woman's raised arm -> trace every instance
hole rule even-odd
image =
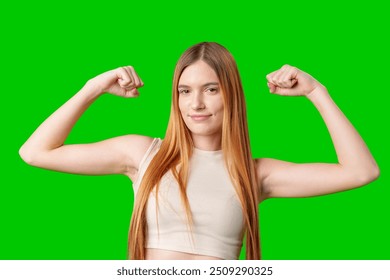
[[[258,179],[263,192],[260,201],[272,197],[304,197],[328,194],[352,189],[369,183],[379,177],[379,167],[360,135],[338,107],[333,101],[325,87],[308,74],[292,66],[286,65],[280,69],[267,75],[268,84],[271,93],[286,96],[306,96],[319,111],[330,133],[338,158],[338,163],[295,163],[269,158],[261,158],[256,160]]]
[[[123,97],[136,97],[140,94],[137,89],[144,84],[131,66],[127,66],[108,71],[89,80],[82,89],[44,121],[21,147],[19,153],[23,160],[30,165],[63,172],[94,175],[101,174],[130,174],[137,168],[140,160],[152,141],[150,137],[135,135],[125,135],[90,144],[80,144],[64,145],[65,141],[76,122],[90,105],[100,96],[106,92]]]

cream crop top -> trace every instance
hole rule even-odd
[[[240,253],[244,231],[244,223],[241,205],[224,164],[222,151],[205,151],[194,148],[193,154],[190,160],[190,169],[187,189],[187,193],[194,222],[191,234],[188,228],[185,210],[180,197],[180,192],[176,181],[170,171],[163,176],[160,184],[158,200],[159,205],[158,212],[158,226],[157,228],[155,192],[151,193],[148,201],[146,213],[148,230],[146,248],[155,248],[216,257],[224,259],[238,259]],[[144,174],[150,162],[160,147],[162,142],[161,138],[155,138],[140,163],[138,176],[133,184],[135,196],[137,194],[138,188]]]

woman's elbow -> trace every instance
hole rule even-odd
[[[361,184],[364,185],[366,185],[378,179],[380,175],[380,170],[378,166],[376,166],[370,170],[365,172],[363,176],[361,176],[361,180],[362,180]]]
[[[379,178],[380,174],[380,170],[378,166],[376,166],[374,170],[373,169],[371,176],[373,177],[371,178],[372,180],[373,181]]]
[[[34,165],[35,161],[32,152],[30,151],[23,145],[19,150],[19,154],[23,161],[30,165]]]

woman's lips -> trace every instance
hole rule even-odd
[[[210,115],[190,115],[191,119],[195,121],[201,121],[206,120],[212,116]]]

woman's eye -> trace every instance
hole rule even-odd
[[[217,92],[217,88],[208,88],[207,91],[212,93],[216,93]]]
[[[179,94],[186,94],[190,91],[183,89],[181,90],[179,90]]]

